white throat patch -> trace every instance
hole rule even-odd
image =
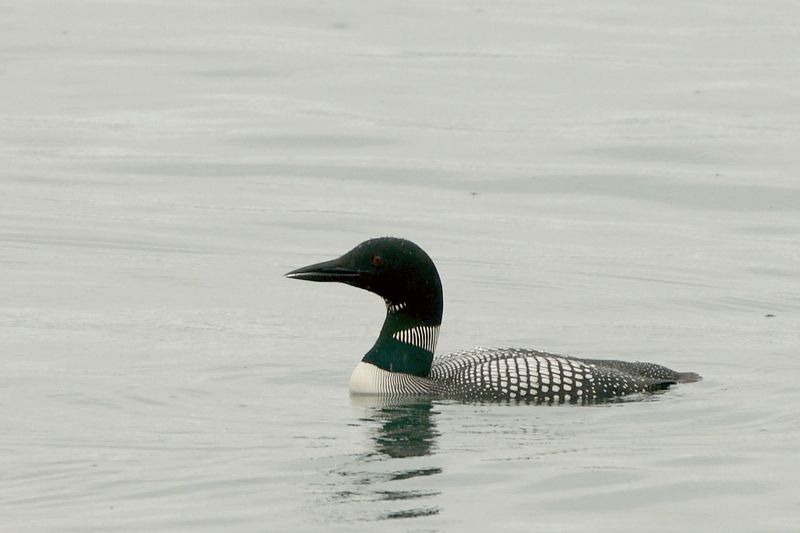
[[[391,313],[395,313],[405,308],[406,308],[407,304],[406,302],[395,304],[390,303],[389,300],[385,300],[387,308],[387,310]]]

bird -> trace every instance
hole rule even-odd
[[[383,298],[386,305],[386,317],[377,339],[352,372],[349,391],[353,395],[376,395],[390,397],[426,396],[469,402],[520,402],[540,404],[590,404],[620,400],[665,389],[674,384],[700,381],[702,377],[692,372],[678,372],[654,363],[580,358],[524,348],[474,348],[434,357],[443,313],[443,295],[441,279],[433,260],[420,246],[408,240],[394,237],[381,237],[366,240],[338,258],[299,268],[285,274],[287,278],[319,282],[339,282],[372,292]]]

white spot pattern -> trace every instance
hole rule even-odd
[[[506,400],[510,399],[548,403],[586,403],[661,388],[665,382],[638,375],[626,373],[613,365],[599,366],[600,361],[589,361],[532,350],[507,348],[478,348],[473,350],[451,353],[434,360],[430,375],[434,391],[450,397],[469,400]]]

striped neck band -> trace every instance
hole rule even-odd
[[[434,354],[438,338],[439,330],[439,326],[432,326],[421,325],[398,331],[392,334],[392,338],[400,342],[406,343],[428,351]]]

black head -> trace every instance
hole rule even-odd
[[[419,246],[408,240],[389,237],[366,240],[339,258],[297,269],[285,274],[289,278],[323,282],[341,282],[376,293],[396,308],[402,308],[404,313],[410,317],[418,319],[429,325],[440,325],[443,308],[441,281],[433,261]]]

